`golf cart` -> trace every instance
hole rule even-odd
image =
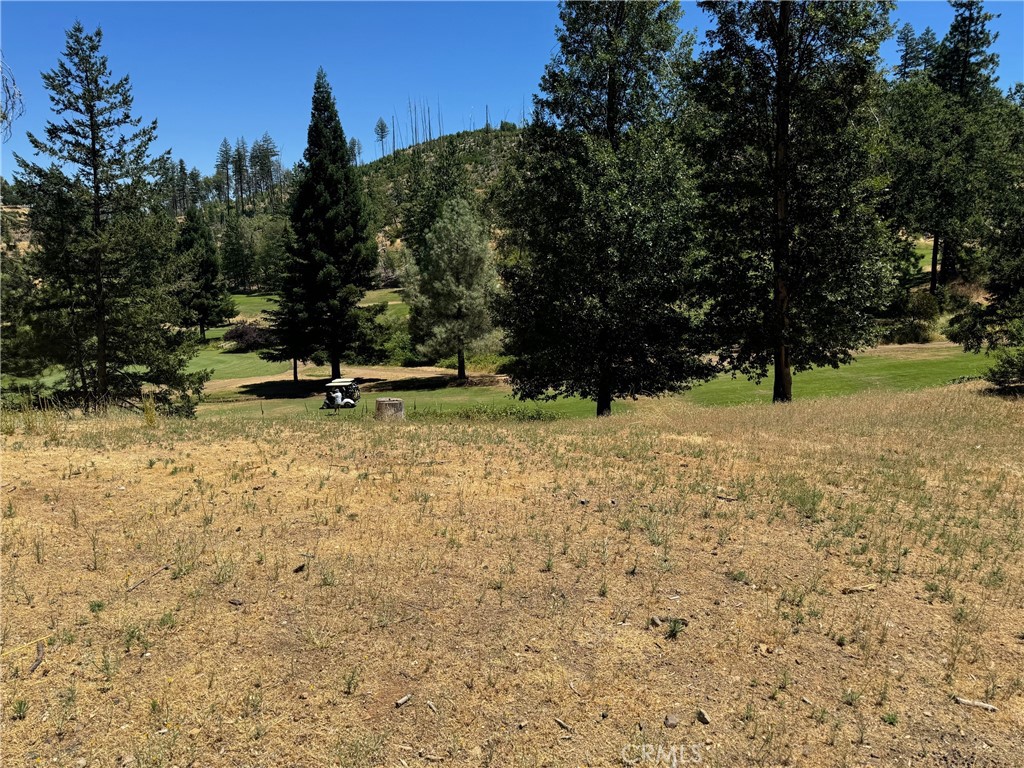
[[[330,381],[326,386],[325,402],[321,405],[321,410],[325,409],[334,412],[340,409],[355,408],[360,396],[359,387],[352,378],[341,378]]]

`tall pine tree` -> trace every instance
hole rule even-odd
[[[218,198],[221,203],[226,203],[231,200],[232,178],[232,149],[228,140],[225,136],[218,149],[215,165],[215,181]]]
[[[707,260],[708,316],[720,336],[719,358],[735,370],[760,380],[774,363],[773,401],[792,400],[792,372],[852,361],[852,352],[872,339],[872,308],[884,299],[892,284],[888,250],[891,239],[876,214],[880,184],[872,156],[873,133],[877,124],[869,102],[879,86],[878,47],[889,33],[886,2],[703,2],[700,6],[713,17],[697,97],[707,119],[702,145]]]
[[[166,286],[173,222],[162,212],[152,182],[158,166],[149,153],[156,136],[156,121],[142,126],[141,118],[131,116],[132,94],[128,76],[115,80],[101,51],[102,31],[89,33],[77,22],[67,33],[66,47],[55,69],[42,74],[57,120],[47,123],[44,138],[28,135],[34,151],[54,161],[47,168],[18,157],[20,177],[32,198],[31,226],[40,246],[30,265],[34,284],[32,332],[45,342],[35,347],[46,352],[36,361],[40,367],[57,363],[65,371],[68,391],[88,407],[102,407],[111,402],[138,403],[144,390],[153,394],[159,406],[191,412],[193,394],[200,390],[209,373],[187,374],[184,369],[195,348],[189,335],[174,324],[176,305]]]
[[[489,304],[495,290],[497,277],[489,244],[489,234],[485,224],[467,201],[457,198],[445,204],[437,221],[426,235],[426,248],[416,263],[409,289],[410,323],[415,316],[418,325],[423,329],[421,347],[431,358],[455,354],[457,359],[457,377],[461,382],[467,379],[465,355],[469,345],[487,333],[491,328]]]
[[[524,131],[522,145],[497,190],[504,293],[499,302],[499,322],[506,330],[506,349],[514,358],[511,377],[515,394],[525,398],[578,395],[595,399],[597,416],[610,415],[613,399],[678,390],[709,373],[709,367],[692,349],[695,316],[689,309],[690,266],[696,243],[694,225],[696,202],[690,165],[668,130],[667,88],[674,65],[689,58],[688,46],[680,45],[679,3],[564,2],[560,12],[559,49],[545,70],[532,124]]]
[[[294,236],[290,245],[290,258],[285,267],[284,286],[279,307],[272,315],[272,323],[278,338],[277,351],[294,359],[306,359],[319,352],[329,361],[334,379],[341,375],[341,359],[356,346],[361,333],[357,305],[370,285],[376,261],[376,252],[368,232],[368,223],[360,186],[327,77],[322,67],[317,74],[313,90],[311,116],[303,162],[300,166],[292,203],[291,220]]]
[[[235,305],[224,283],[212,230],[199,209],[193,205],[186,212],[175,243],[175,251],[177,266],[176,294],[182,310],[181,324],[190,327],[198,327],[201,339],[206,340],[206,330],[229,320],[235,315]]]

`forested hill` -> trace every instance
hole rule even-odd
[[[512,123],[503,122],[500,128],[489,127],[446,135],[392,153],[359,167],[366,180],[368,194],[371,199],[376,228],[390,237],[397,234],[406,205],[419,180],[430,175],[444,150],[454,150],[464,167],[468,183],[480,194],[486,193],[494,183],[520,135],[520,129]]]

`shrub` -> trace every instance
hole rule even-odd
[[[233,351],[240,352],[251,352],[269,348],[273,343],[273,336],[271,330],[266,327],[254,322],[244,320],[236,323],[224,334],[223,340],[233,344]]]
[[[926,291],[912,291],[907,295],[905,303],[900,309],[899,317],[882,325],[880,335],[882,342],[896,344],[925,343],[931,341],[940,313],[939,302],[936,297]]]
[[[988,381],[1000,388],[1007,389],[1014,387],[1024,387],[1024,347],[1016,347],[1014,348],[1003,348],[995,351],[995,363],[985,376]]]

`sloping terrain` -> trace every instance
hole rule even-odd
[[[1021,403],[987,396],[972,384],[912,393],[877,393],[767,407],[706,408],[666,399],[608,419],[523,423],[423,420],[404,423],[206,419],[195,422],[152,422],[131,415],[66,422],[50,414],[3,414],[3,763],[87,765],[589,765],[660,764],[746,765],[1019,766],[1024,717],[1024,437]]]

